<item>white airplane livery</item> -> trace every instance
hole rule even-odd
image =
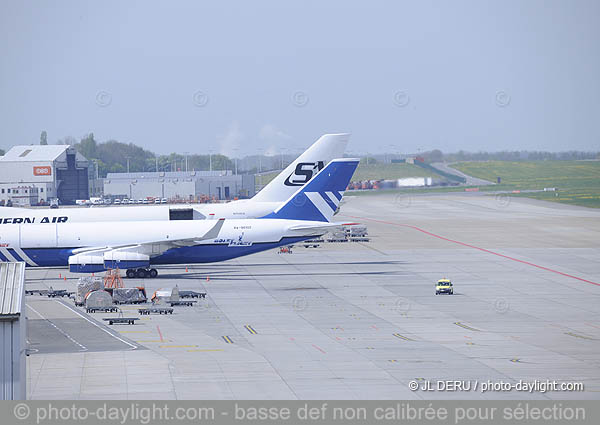
[[[345,134],[326,134],[322,136],[273,180],[251,199],[214,204],[180,205],[175,206],[163,205],[155,205],[116,207],[66,208],[56,210],[0,207],[0,221],[5,224],[33,223],[50,222],[70,222],[131,221],[168,220],[172,219],[172,211],[187,210],[186,219],[191,220],[230,218],[258,218],[270,213],[316,175],[331,159],[343,157],[350,135]]]
[[[39,220],[1,222],[0,227],[0,261],[24,261],[30,266],[69,266],[72,272],[96,272],[118,267],[127,270],[128,277],[155,277],[159,273],[151,266],[165,264],[186,264],[216,262],[247,255],[313,238],[345,224],[330,222],[342,199],[343,194],[358,164],[359,159],[334,159],[313,178],[273,210],[258,219],[233,219],[178,221],[158,220],[115,222],[109,221],[86,223],[43,217]]]

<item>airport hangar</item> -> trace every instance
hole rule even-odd
[[[235,198],[249,198],[255,195],[255,180],[254,175],[234,175],[230,169],[222,171],[198,171],[154,172],[109,173],[103,183],[105,197],[137,199],[158,198],[193,200],[203,195],[220,200],[227,200]]]
[[[61,204],[69,205],[80,199],[89,199],[91,190],[95,196],[119,198],[142,199],[153,197],[172,199],[193,200],[203,195],[220,200],[252,197],[255,193],[255,182],[254,175],[235,175],[231,170],[215,171],[165,172],[109,173],[106,179],[94,179],[94,165],[71,145],[22,145],[12,147],[4,156],[0,156],[0,205],[6,205],[9,200],[15,206],[32,206],[58,198]]]
[[[74,204],[76,199],[89,199],[89,178],[88,173],[89,161],[69,145],[27,145],[12,147],[5,155],[0,157],[0,204],[6,205],[9,200],[14,206],[31,206],[57,198],[63,204]]]

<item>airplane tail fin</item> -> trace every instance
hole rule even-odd
[[[301,187],[309,181],[330,161],[335,158],[342,158],[351,134],[342,133],[344,134],[326,134],[322,136],[302,154],[258,193],[252,199],[252,201],[263,202],[282,202],[294,194],[299,187]]]
[[[353,175],[359,163],[360,159],[334,159],[310,181],[273,212],[262,218],[272,218],[329,222],[332,218]]]

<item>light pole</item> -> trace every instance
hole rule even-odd
[[[213,172],[212,171],[212,154],[213,150],[209,150],[209,171]]]
[[[284,158],[283,160],[284,150],[286,149],[282,148],[281,151],[281,168],[283,171],[284,167]]]
[[[264,150],[264,148],[258,148],[259,156],[259,165],[258,167],[259,175],[262,171],[262,157]]]
[[[185,170],[187,174],[188,171],[188,158],[189,152],[184,152],[185,158]]]
[[[259,165],[258,170],[259,182],[259,186],[262,190],[262,156],[264,149],[265,148],[260,148],[258,149],[259,155]]]
[[[131,172],[130,171],[130,160],[129,162],[130,158],[129,157],[125,158],[127,159],[127,173]]]
[[[392,148],[392,155],[394,155],[394,151],[396,152],[395,156],[397,156],[398,150],[398,149],[397,145],[393,144],[390,144],[389,147]],[[390,158],[390,163],[392,162],[392,158]]]
[[[237,153],[239,149],[239,148],[235,147],[237,148],[233,148],[234,153],[235,157],[235,175],[239,174],[238,173],[238,162]]]

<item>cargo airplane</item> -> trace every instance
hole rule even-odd
[[[158,272],[153,265],[203,263],[223,261],[310,239],[324,234],[344,223],[331,223],[332,218],[342,199],[343,194],[358,164],[359,159],[334,159],[306,184],[268,213],[257,219],[233,219],[176,221],[162,220],[134,221],[73,222],[43,218],[39,222],[0,223],[0,261],[24,261],[30,266],[68,266],[72,272],[97,272],[112,268],[127,269],[127,277],[156,277]]]

